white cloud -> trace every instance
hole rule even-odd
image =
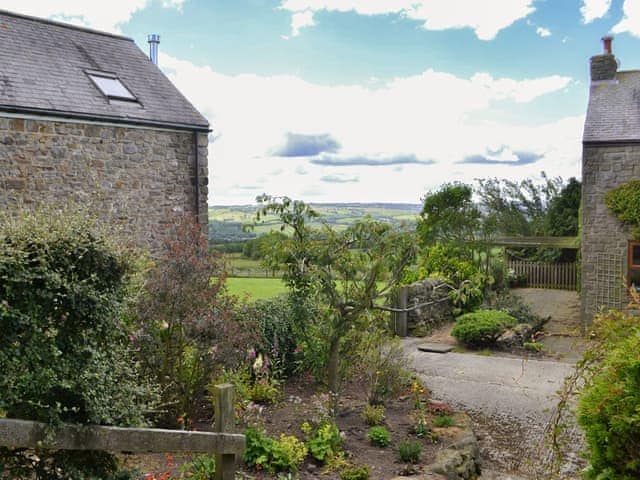
[[[292,12],[292,32],[299,32],[294,23],[295,14],[309,11],[313,22],[313,13],[321,11],[346,12],[353,11],[361,15],[380,15],[393,14],[423,22],[423,27],[428,30],[441,30],[463,28],[472,28],[479,39],[492,40],[499,31],[526,17],[535,10],[533,6],[534,0],[383,0],[372,1],[351,0],[283,0],[280,8]],[[312,26],[312,22],[301,26]]]
[[[597,19],[601,18],[609,11],[611,4],[611,0],[583,0],[583,4],[580,10],[582,15],[584,23],[589,23]]]
[[[314,26],[315,24],[312,10],[305,10],[307,11],[293,13],[291,21],[292,32],[292,36],[298,36],[302,28],[307,27]]]
[[[151,0],[111,0],[107,2],[101,1],[75,0],[2,0],[1,8],[14,12],[71,23],[76,25],[114,33],[121,33],[120,25],[127,23],[135,12],[142,10],[151,4]],[[162,0],[162,6],[166,8],[175,8],[180,10],[186,0]]]
[[[543,38],[551,36],[551,32],[549,29],[542,27],[537,27],[536,29],[536,33],[541,37]]]
[[[478,73],[467,79],[447,73],[428,70],[419,75],[395,79],[376,87],[354,85],[326,86],[311,83],[294,76],[223,75],[206,66],[197,66],[161,53],[160,64],[170,78],[210,120],[217,137],[210,147],[210,169],[213,203],[246,203],[254,198],[256,191],[241,190],[237,185],[252,185],[259,191],[316,201],[418,201],[426,189],[454,179],[470,181],[477,177],[492,175],[520,178],[533,175],[544,169],[555,175],[576,175],[583,118],[572,118],[536,126],[517,125],[477,120],[497,102],[522,104],[566,87],[571,79],[558,76],[520,80],[493,77],[486,73]],[[312,163],[309,158],[272,156],[273,149],[282,144],[290,133],[301,135],[332,136],[340,146],[335,158],[360,158],[355,166],[333,166],[323,162]],[[457,164],[464,158],[496,149],[505,144],[514,152],[530,152],[545,158],[525,166]],[[411,155],[423,163],[406,163],[400,171],[392,164],[367,167],[365,159],[388,158]],[[331,181],[346,178],[349,182]]]
[[[622,20],[618,24],[613,27],[612,32],[615,33],[620,33],[627,32],[637,37],[640,37],[640,0],[625,0],[623,7],[623,11],[624,15]]]

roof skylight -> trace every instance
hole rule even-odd
[[[136,97],[131,93],[115,75],[101,72],[87,72],[87,74],[99,90],[107,97],[111,99],[134,101],[137,101]]]

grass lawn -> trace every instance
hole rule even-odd
[[[246,278],[228,277],[226,281],[230,293],[241,297],[247,294],[253,300],[266,299],[271,298],[286,292],[286,287],[280,278]]]

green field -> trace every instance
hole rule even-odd
[[[417,219],[421,206],[417,204],[394,204],[375,203],[371,204],[312,204],[311,206],[320,214],[322,219],[337,230],[345,229],[356,221],[368,216],[375,220],[386,222],[397,226],[403,223],[412,224]],[[252,229],[247,230],[245,226],[253,224],[258,207],[254,205],[244,205],[240,206],[209,206],[209,224],[210,237],[213,243],[229,241],[243,241],[256,236],[268,233],[273,230],[279,230],[280,223],[275,216],[267,216]],[[318,226],[320,222],[312,222],[312,225]]]
[[[286,287],[280,278],[241,278],[229,277],[226,281],[230,293],[242,297],[247,296],[252,300],[268,299],[286,292]]]

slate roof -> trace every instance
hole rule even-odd
[[[616,75],[616,79],[592,83],[591,86],[583,136],[583,142],[607,142],[640,141],[640,71],[619,71]]]
[[[136,45],[132,39],[0,10],[0,111],[49,114],[67,117],[205,130],[209,128],[208,122]],[[88,69],[114,73],[137,98],[139,103],[108,100],[85,74]]]

